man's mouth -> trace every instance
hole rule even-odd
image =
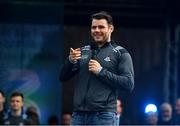
[[[103,36],[101,35],[94,35],[95,38],[99,39],[99,38]]]

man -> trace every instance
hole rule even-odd
[[[117,125],[121,124],[120,123],[120,119],[122,112],[122,104],[120,99],[117,99],[116,111]]]
[[[158,122],[158,116],[157,112],[148,112],[146,115],[145,120],[146,118],[146,123],[145,121],[146,125],[152,125],[156,126]]]
[[[91,30],[91,35],[94,41],[89,45],[85,46],[81,48],[75,48],[77,49],[70,48],[70,52],[69,56],[63,66],[60,73],[60,81],[66,81],[73,77],[76,73],[78,78],[75,86],[74,103],[74,111],[72,116],[71,125],[116,125],[116,102],[118,93],[116,92],[120,89],[123,90],[132,91],[134,87],[134,74],[132,60],[130,54],[123,47],[119,46],[111,40],[111,35],[114,29],[112,17],[106,12],[100,12],[92,15]]]
[[[168,103],[164,102],[166,103],[163,103],[160,107],[160,113],[158,123],[160,125],[172,125],[173,124],[172,121],[172,106]]]
[[[5,110],[4,106],[5,102],[5,95],[3,91],[1,89],[0,91],[0,125],[3,125],[4,123]]]
[[[26,111],[27,119],[27,123],[25,124],[32,125],[39,125],[40,124],[39,115],[36,107],[34,106],[29,106]]]
[[[24,125],[26,122],[26,116],[23,111],[24,97],[22,93],[18,92],[15,92],[11,94],[10,99],[10,110],[5,120],[5,124],[8,125]]]
[[[71,114],[69,113],[64,113],[62,116],[62,124],[65,125],[70,125],[71,119]]]
[[[173,120],[173,124],[180,125],[180,99],[179,97],[176,101],[175,110],[175,112]]]

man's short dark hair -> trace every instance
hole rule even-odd
[[[94,19],[99,19],[97,20],[101,19],[105,19],[108,23],[109,24],[113,25],[113,21],[112,17],[108,12],[104,11],[100,11],[100,12],[93,14],[92,14],[91,18]]]
[[[23,99],[21,100],[24,100],[24,97],[22,93],[17,91],[15,92],[13,92],[10,97],[10,98],[14,97],[19,96]]]

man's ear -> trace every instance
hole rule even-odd
[[[114,30],[114,26],[112,25],[110,25],[111,32],[115,31]]]

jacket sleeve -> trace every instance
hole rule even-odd
[[[78,62],[74,64],[70,62],[69,58],[67,58],[65,62],[62,66],[60,72],[60,76],[59,77],[60,81],[65,82],[63,81],[68,81],[70,79],[79,71],[79,62]]]
[[[102,68],[102,69],[98,75],[98,78],[104,82],[115,88],[121,88],[129,90],[127,91],[132,91],[134,87],[134,74],[133,65],[131,57],[129,53],[123,53],[121,56],[121,58],[118,65],[118,74],[115,74],[111,72],[104,68]]]

